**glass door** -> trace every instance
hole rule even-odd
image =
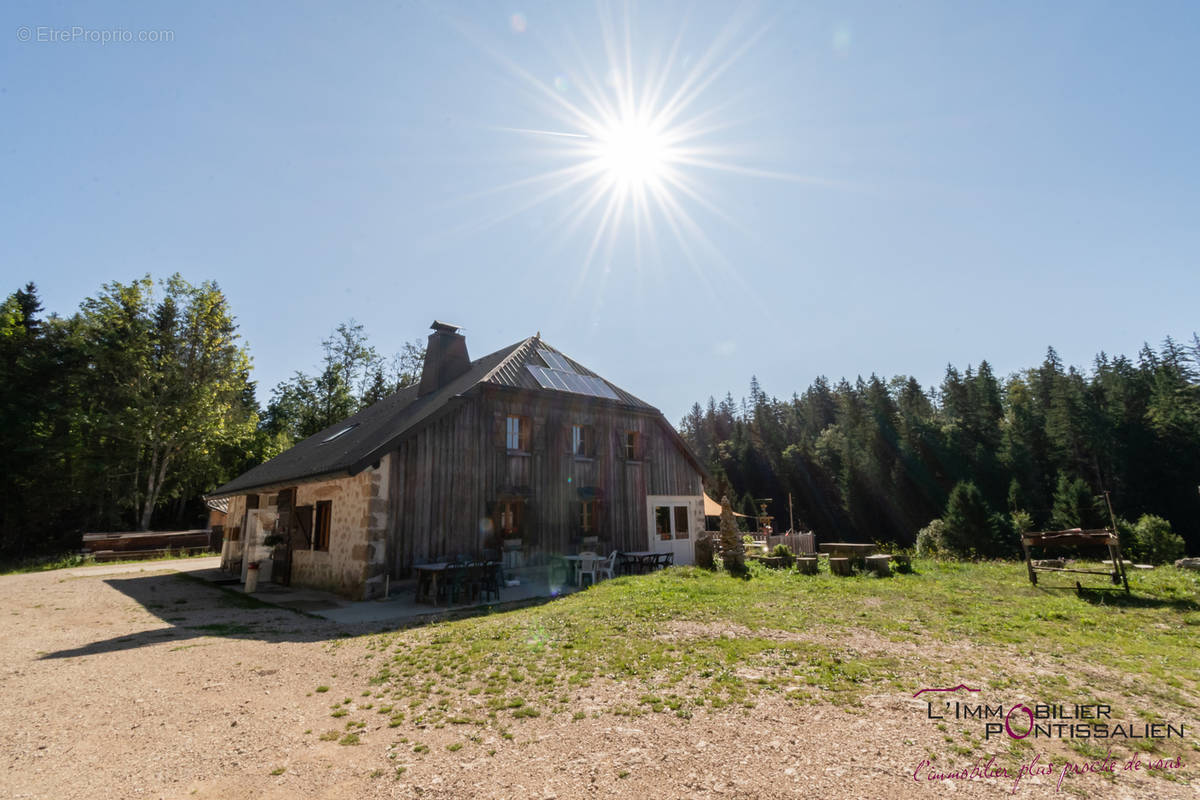
[[[696,504],[696,498],[684,497],[651,496],[647,499],[651,517],[649,549],[654,552],[672,552],[674,565],[688,565],[694,563],[694,542],[695,530],[693,509]]]

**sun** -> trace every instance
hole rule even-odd
[[[566,45],[548,47],[550,58],[562,72],[552,77],[537,75],[488,47],[533,99],[538,123],[495,129],[531,138],[538,170],[484,193],[512,193],[513,201],[481,224],[493,226],[539,206],[557,206],[557,214],[544,223],[562,242],[590,227],[590,241],[578,269],[581,282],[599,257],[608,265],[619,242],[630,242],[635,262],[658,257],[660,238],[673,240],[682,256],[700,277],[714,265],[733,271],[710,235],[715,220],[737,229],[743,227],[721,205],[713,178],[718,173],[754,178],[809,182],[810,178],[746,166],[737,162],[754,150],[729,139],[732,130],[750,130],[737,90],[730,93],[727,72],[767,31],[769,24],[747,31],[748,16],[739,12],[724,25],[707,48],[689,46],[684,25],[662,46],[635,47],[630,6],[625,6],[622,25],[602,2],[599,27],[603,58],[589,58],[569,30],[553,37]]]
[[[666,176],[673,156],[668,135],[661,128],[646,120],[634,117],[616,119],[598,129],[592,136],[595,169],[620,190],[641,190],[653,185],[660,185]]]

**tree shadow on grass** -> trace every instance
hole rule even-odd
[[[1134,592],[1126,593],[1122,587],[1047,586],[1039,584],[1035,587],[1038,592],[1053,596],[1060,596],[1069,593],[1076,595],[1079,599],[1092,605],[1110,607],[1156,609],[1168,609],[1183,613],[1200,611],[1200,603],[1196,599],[1155,597],[1138,594]]]
[[[1133,593],[1126,594],[1123,589],[1104,589],[1084,587],[1080,589],[1071,587],[1078,597],[1089,604],[1125,608],[1170,609],[1181,613],[1200,611],[1200,603],[1194,599],[1150,597]]]
[[[297,609],[282,607],[186,574],[160,573],[152,575],[114,576],[103,582],[130,598],[161,621],[161,626],[40,655],[40,660],[71,658],[126,651],[148,646],[175,643],[171,650],[180,650],[200,645],[198,640],[210,637],[246,639],[272,643],[329,641],[351,635],[390,632],[425,626],[431,623],[506,612],[551,601],[551,597],[540,597],[493,606],[479,606],[433,611],[429,614],[384,622],[343,623],[321,618]]]

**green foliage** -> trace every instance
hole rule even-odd
[[[1170,522],[1160,517],[1148,514],[1140,517],[1130,533],[1122,536],[1122,543],[1125,553],[1139,561],[1154,564],[1169,563],[1183,557],[1185,553],[1185,543],[1181,536],[1173,533]]]
[[[339,325],[322,343],[324,356],[320,372],[314,376],[298,371],[293,378],[276,385],[264,415],[263,431],[290,444],[316,434],[388,395],[419,380],[425,349],[417,342],[406,343],[401,351],[386,361],[368,342],[363,325],[353,320]]]
[[[944,525],[942,549],[946,554],[958,557],[970,557],[987,553],[992,542],[991,512],[979,489],[972,481],[958,483],[951,492],[943,521]]]
[[[916,538],[915,547],[918,555],[924,557],[932,557],[940,555],[944,549],[945,535],[945,524],[942,519],[934,519],[927,525],[920,529]]]
[[[1016,509],[1010,513],[1010,519],[1012,527],[1015,533],[1019,535],[1034,530],[1034,525],[1032,516],[1027,512],[1020,509]]]
[[[325,368],[317,379],[301,375],[277,388],[267,415],[260,421],[248,354],[227,301],[216,283],[191,284],[176,274],[156,284],[150,278],[106,284],[71,317],[43,316],[35,285],[29,284],[0,301],[0,559],[10,563],[78,548],[82,531],[202,525],[208,516],[199,496],[246,469],[281,453],[302,435],[313,433],[418,378],[424,349],[412,342],[390,360],[382,359],[366,341],[361,324],[344,323],[324,342]]]
[[[1054,495],[1050,524],[1055,529],[1063,530],[1073,528],[1094,529],[1104,527],[1104,515],[1098,504],[1098,500],[1083,480],[1079,478],[1071,479],[1060,473]]]
[[[126,284],[109,282],[73,316],[44,318],[32,283],[7,298],[0,320],[0,555],[17,557],[76,548],[82,529],[145,528],[168,503],[178,519],[201,492],[232,473],[253,439],[257,415],[249,375],[249,357],[238,339],[232,314],[220,289],[210,282],[192,286],[176,274],[156,286],[148,277]]]
[[[962,371],[950,365],[939,386],[925,387],[909,376],[832,381],[820,376],[803,392],[779,399],[768,397],[755,380],[748,399],[739,403],[732,395],[695,404],[679,425],[682,434],[712,474],[711,497],[773,496],[768,512],[778,520],[788,519],[790,494],[798,530],[813,530],[821,540],[877,540],[911,543],[926,522],[943,514],[951,488],[964,481],[975,483],[990,510],[1028,513],[1018,524],[1034,529],[1108,526],[1108,512],[1099,496],[1108,488],[1116,511],[1154,514],[1173,520],[1190,549],[1200,551],[1200,497],[1195,490],[1200,461],[1200,336],[1185,346],[1168,339],[1156,350],[1146,345],[1135,359],[1099,354],[1089,372],[1066,366],[1052,348],[1041,364],[1000,379],[986,362]]]
[[[792,551],[786,544],[780,543],[773,548],[769,554],[772,557],[782,559],[782,563],[785,568],[791,568],[795,562],[795,555]]]

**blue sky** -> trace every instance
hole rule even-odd
[[[252,353],[262,400],[276,382],[317,362],[320,342],[337,323],[354,316],[382,352],[424,335],[434,317],[462,324],[475,357],[540,330],[547,341],[678,419],[693,402],[730,391],[740,398],[754,373],[771,395],[803,390],[816,375],[914,374],[924,383],[939,381],[946,365],[990,361],[1000,374],[1037,364],[1051,343],[1068,363],[1087,365],[1097,351],[1134,353],[1145,339],[1191,338],[1200,294],[1200,155],[1195,80],[1200,68],[1200,8],[1193,4],[993,3],[632,4],[396,3],[88,4],[7,3],[0,12],[0,289],[37,280],[47,308],[67,314],[105,281],[179,272],[193,282],[215,278],[229,295]],[[640,95],[657,75],[668,97],[692,75],[704,85],[679,116],[715,128],[689,140],[724,168],[676,164],[692,194],[673,191],[675,212],[655,203],[603,219],[610,192],[582,213],[589,182],[569,187],[536,176],[579,164],[567,147],[589,133],[564,114],[565,104],[588,109],[588,74],[610,103],[624,84]],[[94,32],[170,31],[170,42],[45,41],[75,26]],[[575,137],[533,135],[516,129],[574,133]],[[669,216],[693,224],[673,235]]]

